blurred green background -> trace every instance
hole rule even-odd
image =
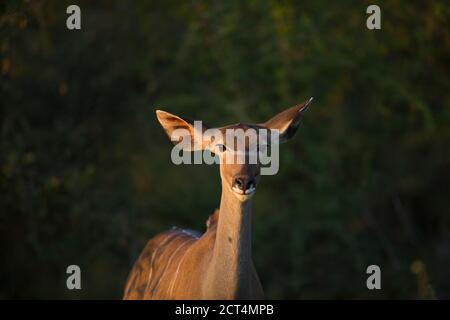
[[[261,122],[280,111],[314,96],[315,100],[294,139],[281,147],[280,170],[276,176],[263,177],[255,198],[253,221],[254,260],[268,298],[450,298],[450,162],[450,33],[450,4],[445,1],[381,1],[382,30],[372,32],[366,28],[366,7],[374,1],[75,1],[82,11],[82,30],[70,32],[66,27],[68,1],[7,1],[0,2],[1,122],[0,183],[0,298],[121,298],[128,272],[148,239],[173,225],[204,231],[206,217],[218,206],[220,191],[218,168],[214,166],[173,165],[170,160],[171,144],[153,115],[156,107],[218,126],[238,122]],[[66,290],[66,266],[76,264],[82,268],[82,291]],[[382,290],[369,291],[366,287],[366,266],[377,263],[382,270]]]

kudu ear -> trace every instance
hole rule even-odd
[[[209,141],[205,141],[203,134],[208,128],[200,121],[193,121],[189,119],[180,117],[161,110],[156,110],[156,115],[158,120],[173,143],[176,144],[185,151],[194,151],[206,149],[209,144]]]
[[[293,137],[296,132],[298,128],[300,123],[300,119],[304,112],[310,104],[314,98],[310,98],[310,99],[302,104],[292,107],[281,112],[263,124],[267,128],[271,130],[279,129],[279,143],[283,143]]]

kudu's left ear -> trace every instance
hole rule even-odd
[[[289,108],[273,117],[269,120],[263,124],[267,128],[272,130],[276,129],[279,130],[279,143],[284,143],[293,136],[296,132],[299,126],[301,117],[304,112],[310,104],[314,98],[311,97],[310,99],[302,104]]]
[[[210,141],[205,141],[203,134],[208,128],[200,121],[197,123],[187,118],[183,118],[161,110],[156,110],[156,115],[158,120],[173,143],[186,151],[193,151],[205,149]]]

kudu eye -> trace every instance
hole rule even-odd
[[[217,144],[216,146],[219,151],[220,153],[221,151],[221,153],[226,151],[226,146],[222,144]]]

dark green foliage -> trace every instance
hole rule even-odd
[[[255,198],[253,229],[255,263],[269,298],[450,298],[450,205],[448,188],[450,180],[450,78],[450,5],[446,2],[382,1],[382,31],[367,31],[365,9],[371,3],[344,1],[227,1],[223,2],[197,1],[77,1],[82,11],[82,31],[66,30],[66,1],[7,1],[0,4],[0,99],[0,298],[120,298],[131,266],[149,238],[173,225],[203,230],[206,218],[218,205],[220,193],[218,169],[212,166],[174,166],[170,161],[171,145],[153,114],[157,107],[219,126],[239,121],[262,122],[279,111],[315,96],[295,138],[281,148],[281,168],[277,176],[264,177]],[[81,265],[83,291],[70,292],[65,287],[67,265]],[[372,263],[381,266],[383,291],[366,290],[366,267]]]

